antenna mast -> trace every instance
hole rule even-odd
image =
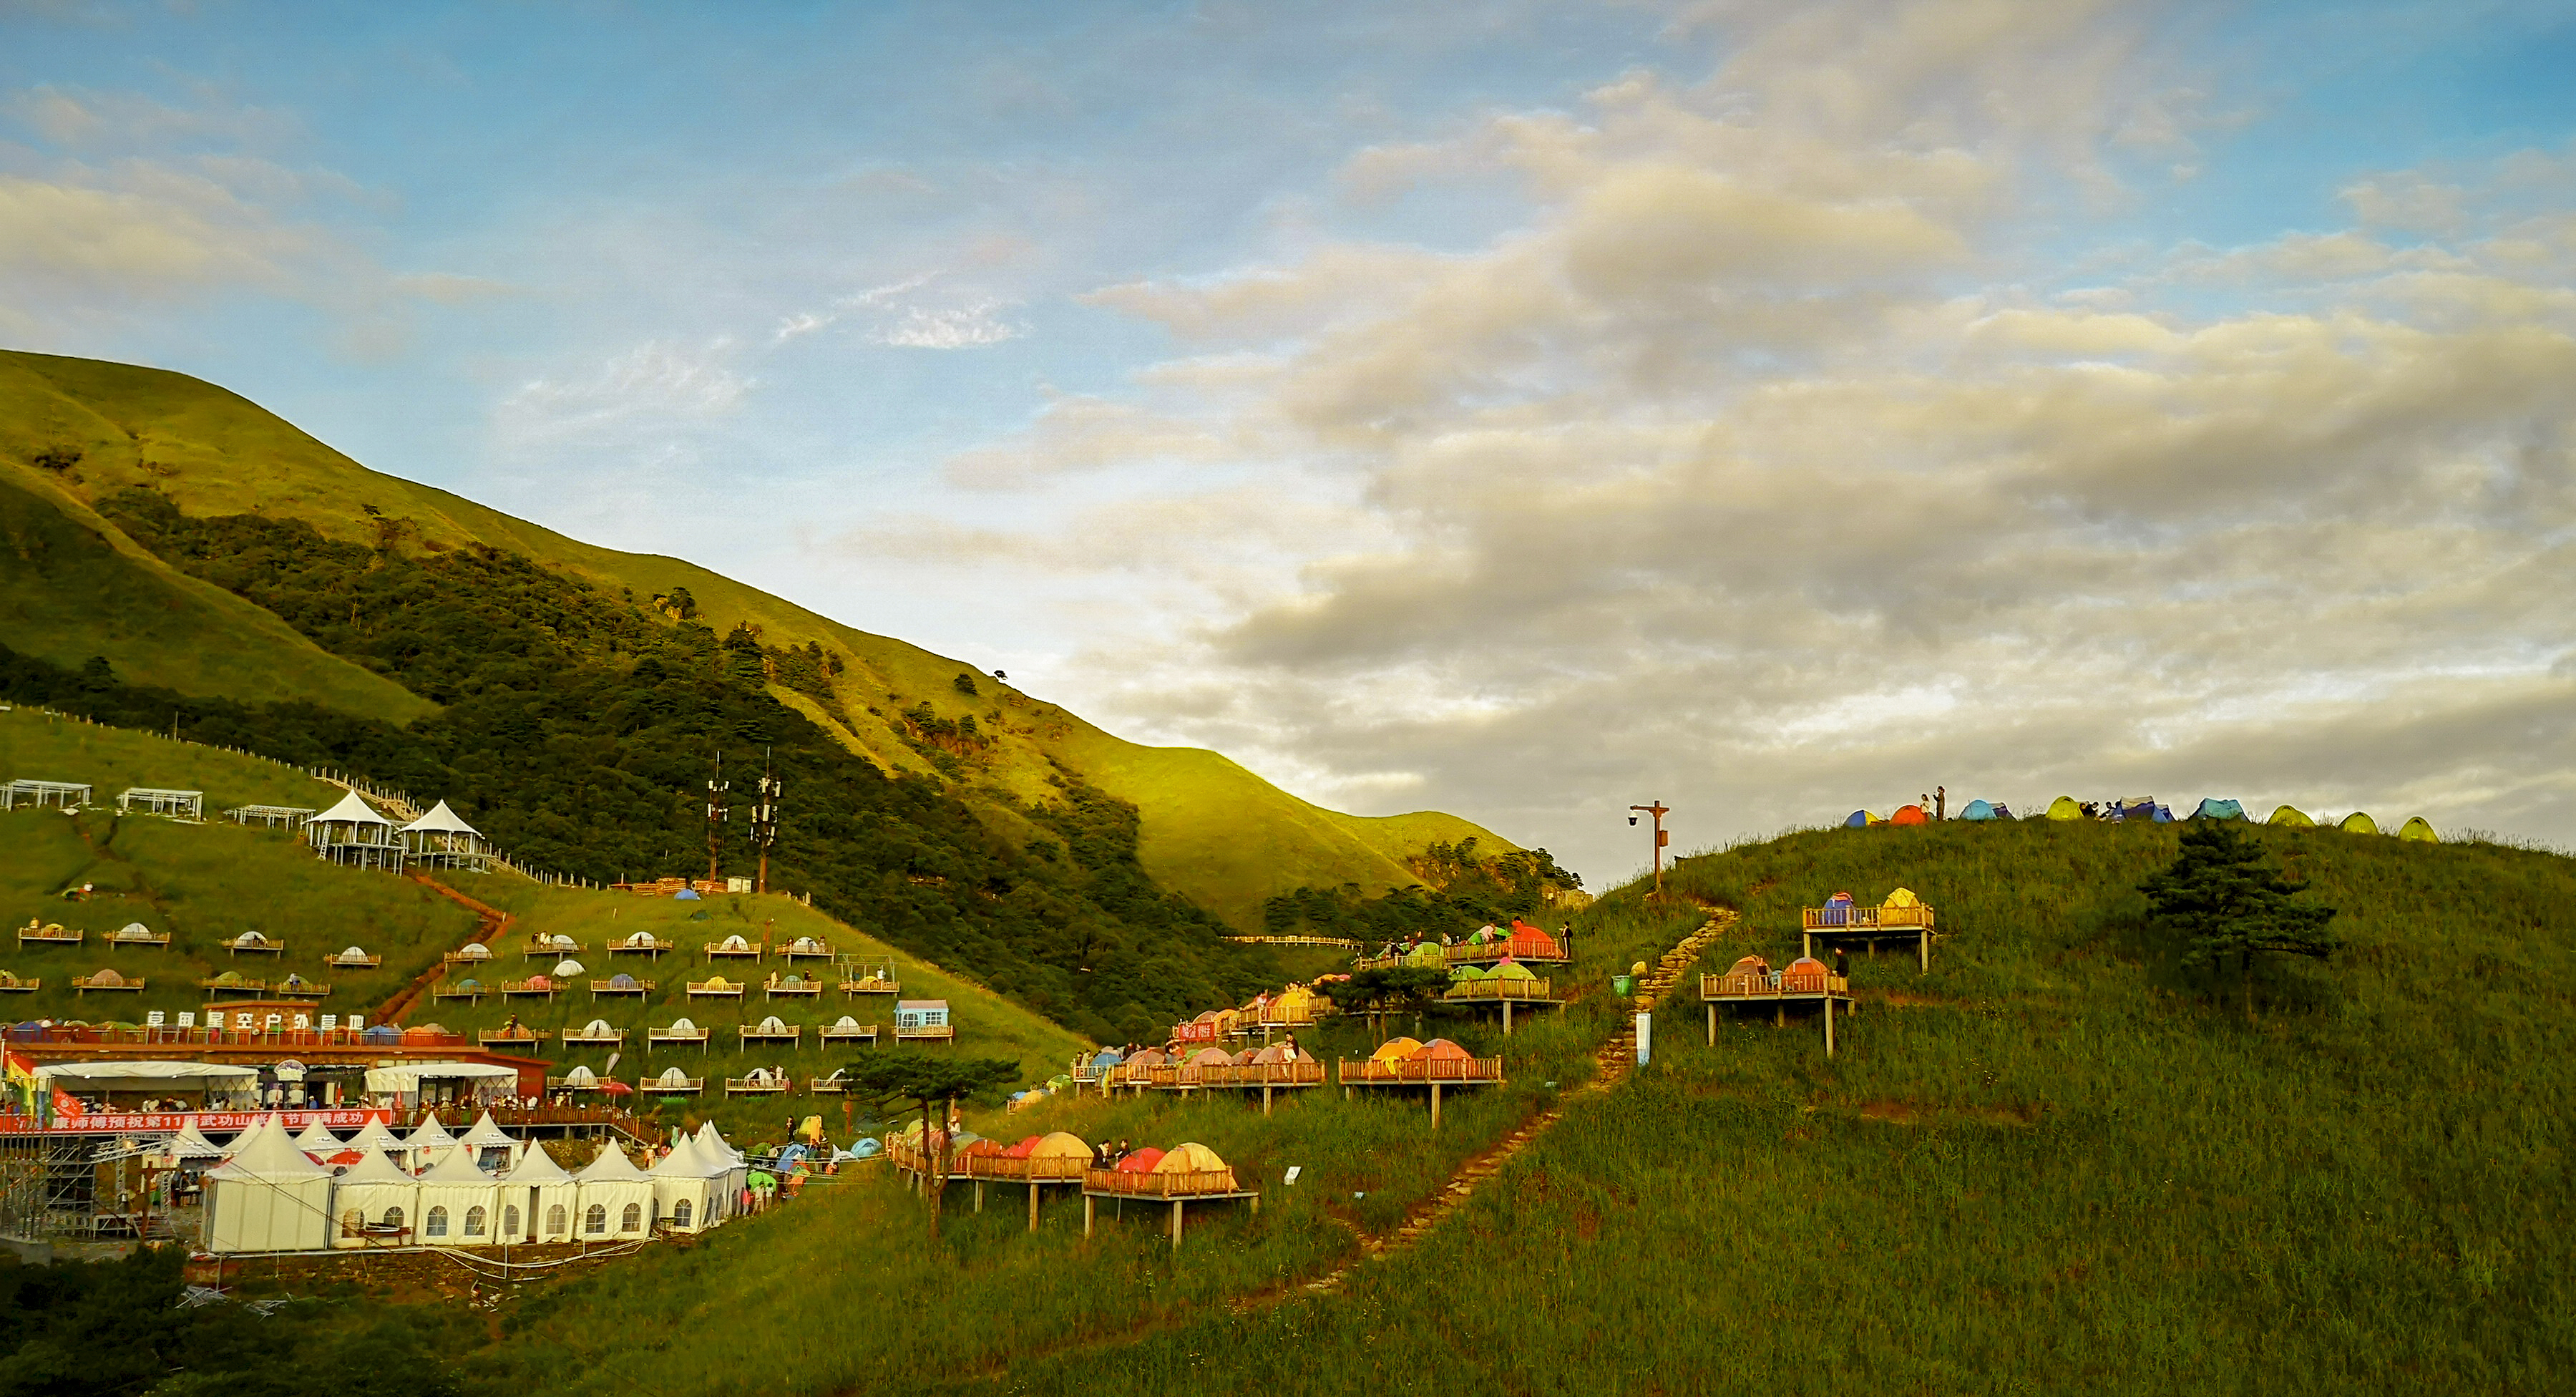
[[[783,781],[772,773],[770,749],[764,748],[764,770],[759,782],[759,797],[752,811],[752,839],[759,852],[759,864],[755,891],[765,894],[770,853],[778,834],[779,803],[783,792]]]
[[[719,749],[714,757],[714,771],[707,783],[707,807],[709,865],[707,879],[712,882],[719,878],[723,826],[729,819],[729,809],[725,797],[730,785],[722,777],[722,755]]]

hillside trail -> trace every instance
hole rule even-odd
[[[422,874],[411,873],[411,880],[473,911],[478,916],[479,926],[468,942],[490,945],[512,924],[513,917]],[[444,974],[445,962],[442,956],[376,1010],[373,1022],[383,1024],[392,1023]]]
[[[1358,1267],[1391,1256],[1416,1242],[1470,1200],[1478,1187],[1498,1174],[1510,1161],[1559,1123],[1575,1100],[1611,1091],[1634,1070],[1636,1039],[1633,1016],[1594,1050],[1596,1070],[1591,1079],[1525,1121],[1498,1142],[1466,1160],[1445,1184],[1411,1212],[1391,1234],[1360,1234],[1361,1254],[1351,1262],[1301,1287],[1304,1293],[1321,1295],[1337,1291]],[[1704,903],[1712,915],[1700,927],[1664,952],[1635,987],[1634,1004],[1639,1011],[1649,1011],[1666,998],[1709,945],[1738,923],[1736,912]],[[1256,1305],[1286,1292],[1246,1298],[1237,1308]]]

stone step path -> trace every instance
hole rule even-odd
[[[1466,1203],[1479,1185],[1498,1174],[1510,1161],[1564,1118],[1569,1104],[1578,1097],[1610,1091],[1634,1069],[1635,1035],[1632,1018],[1595,1050],[1596,1072],[1591,1080],[1560,1098],[1558,1103],[1534,1115],[1492,1147],[1466,1161],[1434,1195],[1416,1208],[1393,1233],[1381,1236],[1361,1234],[1361,1257],[1302,1287],[1309,1294],[1337,1292],[1358,1265],[1383,1258],[1415,1242]],[[1738,916],[1730,910],[1713,908],[1710,919],[1665,952],[1635,987],[1635,1007],[1649,1011],[1669,996],[1710,944],[1736,925]]]

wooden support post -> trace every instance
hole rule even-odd
[[[1431,1099],[1430,1104],[1432,1128],[1436,1131],[1439,1126],[1441,1110],[1441,1084],[1435,1081],[1430,1084]]]
[[[1174,1199],[1171,1205],[1170,1233],[1172,1250],[1176,1256],[1180,1249],[1184,1226],[1184,1200]]]
[[[1040,1185],[1033,1178],[1028,1187],[1028,1230],[1034,1234],[1038,1227],[1040,1200]]]
[[[1835,1048],[1834,1035],[1834,997],[1829,991],[1824,1000],[1824,1025],[1825,1043],[1828,1059],[1833,1057]]]
[[[1813,932],[1802,931],[1802,956],[1813,957]]]
[[[1092,1235],[1096,1214],[1096,1197],[1087,1193],[1084,1196],[1084,1235],[1087,1239]]]
[[[1926,930],[1918,933],[1918,974],[1928,973],[1928,953],[1930,932]]]
[[[1266,1118],[1271,1115],[1274,1088],[1270,1084],[1265,1084],[1262,1089],[1262,1100],[1263,1113]]]
[[[975,1185],[973,1211],[979,1214],[983,1211],[985,1199],[985,1183],[979,1179]]]
[[[1785,1001],[1775,1001],[1775,1028],[1785,1027]]]
[[[1713,1049],[1715,1045],[1717,1012],[1714,1003],[1706,1004],[1707,1030],[1708,1046]]]
[[[1502,1019],[1503,1035],[1509,1037],[1512,1033],[1512,1002],[1506,997],[1502,1002]]]

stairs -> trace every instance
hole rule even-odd
[[[1635,1059],[1635,1024],[1632,1016],[1595,1050],[1595,1077],[1523,1123],[1494,1146],[1466,1161],[1437,1193],[1416,1208],[1391,1235],[1361,1237],[1362,1261],[1378,1260],[1414,1242],[1467,1202],[1477,1187],[1498,1174],[1509,1161],[1562,1120],[1572,1099],[1611,1090],[1633,1070]],[[1708,921],[1665,952],[1636,987],[1635,1008],[1649,1011],[1670,994],[1709,946],[1737,924],[1737,915],[1731,910],[1713,909]],[[1326,1294],[1339,1290],[1357,1261],[1305,1285],[1307,1293]]]

